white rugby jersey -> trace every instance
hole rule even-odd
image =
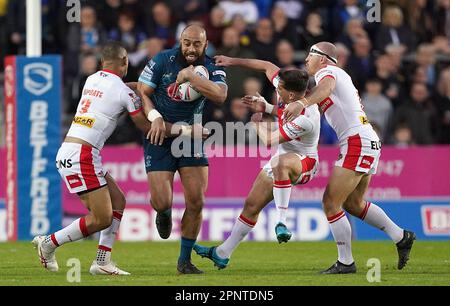
[[[88,77],[82,91],[82,95],[70,128],[67,135],[68,136],[79,138],[89,143],[96,148],[100,150],[106,141],[116,128],[118,119],[123,112],[128,111],[129,115],[134,115],[140,112],[142,108],[142,104],[139,97],[125,84],[119,76],[107,70],[102,70]]]
[[[287,141],[287,142],[279,144],[279,150],[296,153],[318,159],[318,145],[320,133],[320,113],[316,104],[305,108],[300,115],[291,122],[285,122],[283,111],[285,106],[277,92],[278,112],[278,120],[279,130],[282,135]],[[280,79],[277,72],[272,79],[272,83],[275,88],[277,88]]]
[[[363,108],[359,94],[352,81],[351,77],[342,69],[334,65],[329,65],[319,70],[315,75],[315,80],[317,85],[323,79],[329,77],[335,79],[336,83],[335,87],[330,96],[318,104],[322,113],[324,113],[327,121],[336,133],[340,141],[350,136],[366,130],[372,129],[372,126],[370,125]]]

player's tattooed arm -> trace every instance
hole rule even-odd
[[[283,112],[287,121],[291,121],[298,117],[303,109],[307,107],[321,102],[330,96],[335,87],[336,82],[334,78],[326,77],[321,80],[317,86],[313,88],[309,94],[295,103],[291,103],[287,106]]]
[[[223,84],[218,84],[209,80],[203,78],[194,73],[194,68],[192,65],[188,67],[181,70],[178,75],[176,82],[179,84],[189,81],[193,87],[205,97],[209,100],[215,103],[220,104],[225,103],[227,96],[227,86]]]
[[[261,113],[254,113],[251,118],[251,126],[256,130],[257,134],[261,140],[265,145],[269,147],[276,146],[281,143],[288,142],[278,130],[272,131],[272,122],[262,122],[262,118],[263,114]]]
[[[214,57],[216,65],[225,67],[232,66],[238,66],[259,71],[265,73],[267,78],[271,81],[272,77],[281,69],[273,63],[267,61],[255,59],[237,58],[230,57],[219,55]]]

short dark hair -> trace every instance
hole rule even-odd
[[[121,60],[123,59],[122,55],[125,50],[126,52],[126,50],[119,42],[115,41],[110,41],[106,43],[102,49],[101,54],[101,60],[104,61],[112,61]]]
[[[309,77],[308,73],[304,70],[295,68],[284,68],[279,71],[279,77],[284,83],[283,85],[286,90],[291,91],[302,93],[306,91],[308,85]]]

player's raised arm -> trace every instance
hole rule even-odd
[[[272,81],[273,78],[280,69],[279,67],[272,63],[267,61],[255,59],[238,58],[228,57],[223,55],[219,55],[214,57],[215,61],[216,61],[216,65],[225,67],[232,66],[238,66],[259,71],[265,73],[267,78]]]

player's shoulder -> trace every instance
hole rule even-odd
[[[208,70],[209,71],[222,70],[222,71],[224,70],[223,67],[219,66],[216,65],[214,59],[206,55],[205,54],[205,58],[204,62],[205,66]]]
[[[176,48],[172,48],[174,49],[167,49],[160,52],[153,57],[149,62],[149,63],[156,62],[166,62],[175,61],[177,53],[178,52]]]

